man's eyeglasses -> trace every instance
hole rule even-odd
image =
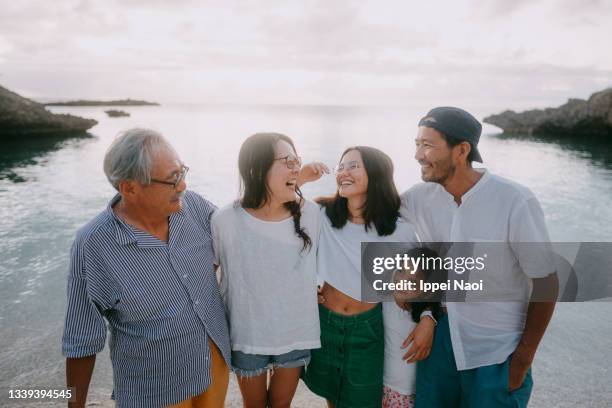
[[[286,164],[287,168],[291,170],[295,168],[297,166],[298,169],[301,168],[302,162],[301,158],[289,155],[286,155],[288,156],[273,159],[276,160],[282,160]]]
[[[176,177],[174,181],[165,181],[153,179],[149,180],[153,183],[163,184],[173,186],[175,189],[178,188],[179,184],[184,180],[189,169],[190,168],[186,166],[182,166],[181,171],[176,174]]]
[[[338,174],[346,170],[349,172],[356,169],[361,167],[357,161],[350,161],[352,162],[338,164],[333,170],[335,174]]]

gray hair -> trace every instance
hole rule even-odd
[[[106,177],[114,188],[119,190],[119,182],[122,180],[135,180],[145,185],[151,183],[151,172],[153,168],[154,159],[157,154],[162,151],[175,151],[160,133],[149,129],[134,128],[123,132],[112,142],[105,155],[103,167]]]

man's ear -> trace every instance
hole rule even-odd
[[[134,181],[132,180],[121,180],[118,185],[118,189],[122,197],[125,197],[133,195],[136,193],[136,186]]]
[[[464,141],[455,146],[456,157],[458,160],[458,162],[466,162],[467,164],[468,160],[467,159],[471,151],[471,145],[467,142]]]

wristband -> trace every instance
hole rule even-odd
[[[434,323],[434,325],[437,325],[437,321],[434,317],[432,312],[430,311],[432,310],[424,310],[420,315],[420,319],[421,319],[426,316],[428,316]]]

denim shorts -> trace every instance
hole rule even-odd
[[[271,355],[249,354],[238,351],[232,350],[231,354],[232,364],[232,370],[238,375],[242,377],[253,377],[265,373],[268,369],[306,367],[310,361],[310,350],[295,350],[279,355]]]

